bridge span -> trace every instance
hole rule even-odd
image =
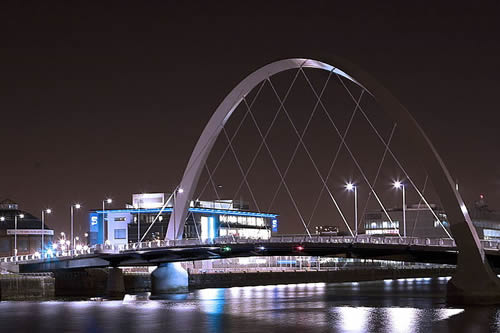
[[[212,241],[201,241],[197,239],[167,240],[162,240],[138,243],[131,243],[124,246],[98,246],[84,250],[78,251],[59,252],[48,254],[43,259],[36,255],[1,258],[2,265],[17,265],[20,273],[46,272],[67,269],[78,269],[102,267],[141,266],[157,266],[167,263],[200,260],[255,256],[322,256],[373,259],[442,264],[456,264],[458,253],[457,247],[453,239],[381,237],[296,236],[279,236],[266,240],[217,238]],[[490,264],[496,271],[500,271],[500,241],[483,241],[480,242]]]

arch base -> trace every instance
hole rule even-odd
[[[446,295],[447,303],[458,305],[500,305],[500,284],[497,277],[493,274],[485,276],[478,276],[477,272],[460,272],[447,282],[447,291]]]

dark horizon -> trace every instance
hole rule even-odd
[[[0,6],[3,36],[0,55],[2,123],[3,152],[0,200],[9,198],[19,203],[20,208],[37,215],[45,206],[55,210],[46,223],[59,231],[69,232],[70,203],[82,203],[84,212],[99,207],[104,198],[113,197],[115,209],[130,201],[133,192],[170,192],[179,182],[196,140],[218,104],[237,83],[254,70],[274,60],[293,57],[328,59],[329,55],[341,56],[358,65],[378,79],[407,107],[432,140],[454,177],[459,180],[461,193],[468,205],[484,194],[492,208],[500,208],[500,168],[497,100],[500,48],[497,37],[500,29],[498,4],[461,6],[441,4],[435,6],[374,4],[361,6],[317,1],[304,8],[300,2],[255,4],[252,8],[230,9],[232,3],[223,1],[216,4],[186,4],[152,1],[139,6],[124,2],[117,6],[82,3],[78,5],[7,2]],[[76,217],[82,232],[87,228],[87,215],[82,212]]]

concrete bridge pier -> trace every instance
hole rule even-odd
[[[107,284],[106,295],[110,298],[121,298],[125,295],[125,291],[123,271],[117,267],[111,267],[108,273]]]
[[[186,270],[182,267],[180,263],[166,263],[158,265],[160,266],[151,273],[151,281],[152,295],[158,297],[165,294],[184,293],[188,291],[188,274]]]

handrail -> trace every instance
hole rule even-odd
[[[422,246],[435,246],[449,248],[456,248],[455,240],[448,238],[406,237],[393,237],[381,236],[359,235],[357,237],[347,236],[319,236],[308,237],[301,235],[282,235],[280,236],[274,236],[268,239],[240,238],[235,238],[223,237],[203,240],[197,239],[165,240],[156,240],[136,243],[118,244],[99,244],[92,247],[86,247],[78,250],[58,251],[54,251],[49,250],[42,255],[38,253],[5,257],[0,257],[0,263],[17,263],[24,262],[74,258],[79,256],[103,253],[108,253],[110,254],[156,248],[171,248],[193,246],[203,246],[210,245],[215,246],[237,244],[289,243],[303,243],[368,244],[393,245]],[[484,249],[493,250],[500,250],[500,240],[480,240],[480,244]]]

